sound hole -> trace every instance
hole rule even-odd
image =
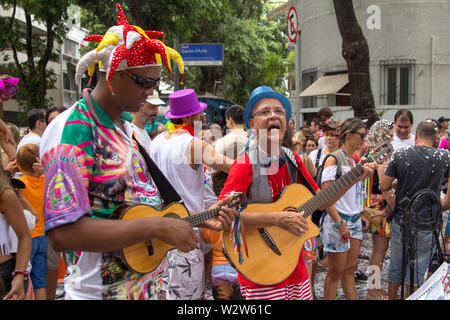
[[[282,210],[283,211],[290,211],[294,212],[298,209],[294,207],[289,206],[291,207],[287,207]]]
[[[167,213],[162,217],[168,218],[171,218],[180,219],[180,216],[178,214],[171,212]]]

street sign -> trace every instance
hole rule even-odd
[[[185,66],[223,66],[223,44],[194,44],[180,44],[180,54],[184,62]]]
[[[298,15],[296,10],[294,6],[291,6],[288,12],[287,21],[287,30],[288,38],[290,42],[295,43],[298,34],[299,28],[299,24]]]

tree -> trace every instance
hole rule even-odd
[[[14,60],[8,63],[8,73],[21,79],[16,98],[19,104],[19,110],[24,114],[32,108],[49,108],[52,104],[52,99],[47,96],[47,90],[55,88],[56,77],[54,71],[47,68],[48,63],[54,54],[54,42],[62,43],[63,37],[68,30],[65,23],[68,17],[68,8],[73,0],[62,0],[52,1],[50,6],[49,1],[31,0],[2,0],[1,4],[3,8],[12,12],[9,17],[0,17],[0,41],[4,48],[11,48],[12,56],[2,51],[4,61]],[[20,7],[24,10],[26,22],[24,27],[15,17]],[[34,32],[32,23],[41,22],[47,30],[43,33]],[[26,56],[25,62],[20,60],[19,52],[25,52]]]
[[[351,105],[354,111],[355,116],[363,119],[367,119],[367,127],[369,127],[376,121],[380,119],[375,109],[375,105],[370,83],[369,60],[369,50],[368,45],[356,18],[352,0],[333,0],[335,10],[339,29],[342,37],[342,54],[347,63],[349,78],[349,82],[351,97]]]

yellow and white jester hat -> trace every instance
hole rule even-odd
[[[97,48],[84,55],[77,64],[76,69],[75,81],[78,85],[84,73],[88,69],[88,73],[92,78],[97,62],[101,71],[106,72],[106,78],[109,83],[115,71],[136,68],[141,68],[151,66],[161,66],[163,62],[172,80],[171,58],[176,62],[180,71],[182,83],[184,71],[184,64],[182,59],[178,52],[164,45],[164,33],[159,31],[144,31],[140,27],[130,25],[127,20],[122,9],[121,5],[116,3],[117,21],[117,26],[110,27],[105,35],[93,35],[85,37],[83,41],[99,42]],[[162,37],[163,41],[157,40],[156,37]]]

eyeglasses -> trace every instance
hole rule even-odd
[[[265,118],[269,116],[273,113],[274,113],[278,116],[285,116],[286,113],[284,108],[276,108],[273,110],[267,109],[256,112],[251,116],[252,118],[256,116],[257,117]]]
[[[127,70],[123,70],[124,73],[129,77],[138,85],[142,88],[146,90],[153,88],[159,85],[160,79],[161,78],[155,79],[144,77],[139,76]]]
[[[357,134],[362,138],[360,139],[364,140],[367,135],[367,133],[363,132],[365,133],[358,132],[354,132],[352,133]]]

